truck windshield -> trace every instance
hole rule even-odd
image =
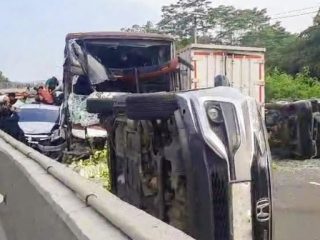
[[[67,46],[69,50],[67,55],[72,65],[78,69],[74,74],[79,75],[85,75],[91,84],[97,86],[96,91],[116,91],[129,92],[133,91],[128,84],[120,81],[114,81],[122,78],[135,79],[135,68],[137,68],[138,74],[142,74],[161,71],[171,58],[171,41],[128,40],[119,41],[99,40],[88,40],[84,41],[70,40]],[[166,76],[156,76],[144,84],[139,84],[143,92],[162,91],[169,91],[170,84]],[[80,69],[84,72],[80,74],[76,72]]]
[[[168,44],[155,43],[153,42],[149,44],[137,43],[124,42],[120,44],[115,44],[113,43],[93,41],[94,42],[86,42],[86,50],[93,56],[99,59],[104,66],[109,68],[122,69],[138,67],[152,66],[162,64],[170,60],[170,45]]]
[[[54,123],[57,122],[59,115],[59,111],[57,110],[49,109],[29,108],[27,109],[20,109],[20,111],[18,113],[20,122],[50,122]]]

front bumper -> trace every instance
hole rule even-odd
[[[61,152],[65,149],[66,145],[66,143],[62,138],[54,141],[51,141],[51,136],[47,135],[26,135],[26,140],[28,145],[36,149],[42,153],[44,154],[48,154],[57,152]]]
[[[37,146],[42,153],[46,153],[61,152],[66,148],[66,142],[63,143],[58,145],[55,145],[49,146],[38,144]]]

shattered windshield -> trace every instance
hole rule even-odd
[[[82,41],[70,40],[69,45],[70,59],[73,69],[72,71],[76,74],[81,75],[83,74],[89,77],[91,84],[96,85],[107,81],[114,80],[114,75],[119,73],[118,69],[131,69],[141,67],[159,66],[169,61],[171,57],[171,47],[170,42],[133,40],[103,41]]]

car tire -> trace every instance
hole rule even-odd
[[[173,93],[147,93],[145,94],[135,94],[131,95],[126,98],[126,113],[128,118],[134,120],[149,120],[164,119],[168,119],[174,112],[174,111],[178,109],[177,99]]]

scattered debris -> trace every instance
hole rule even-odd
[[[97,151],[92,155],[90,155],[89,159],[81,160],[76,160],[74,161],[70,164],[67,166],[69,167],[82,176],[88,179],[103,185],[102,186],[109,191],[111,188],[109,173],[109,170],[107,162],[108,152],[107,150],[103,150],[101,151]]]

